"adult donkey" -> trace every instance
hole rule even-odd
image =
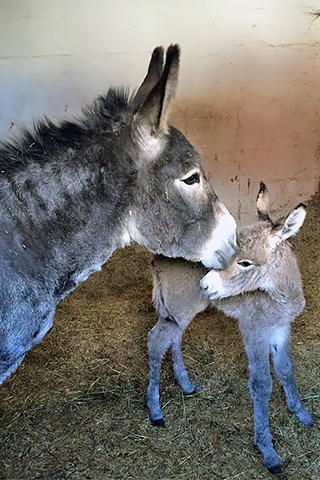
[[[123,90],[110,89],[106,96],[99,97],[90,108],[84,110],[82,118],[75,121],[65,121],[57,126],[47,119],[37,124],[32,131],[24,131],[20,139],[1,145],[0,157],[0,384],[18,367],[29,349],[39,342],[51,327],[57,303],[93,272],[100,269],[116,248],[137,242],[153,252],[172,257],[183,257],[216,268],[225,267],[236,250],[236,226],[233,218],[217,197],[204,176],[199,156],[181,133],[167,124],[168,113],[177,88],[180,51],[176,44],[168,48],[163,67],[163,48],[154,49],[146,77],[135,95],[131,96]]]

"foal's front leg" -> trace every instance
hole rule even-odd
[[[173,364],[174,376],[176,380],[180,386],[185,396],[186,395],[192,395],[202,388],[201,386],[195,386],[190,380],[182,358],[181,345],[183,332],[180,328],[175,336],[174,340],[172,344],[172,360]]]
[[[272,389],[272,381],[270,372],[269,357],[269,343],[268,338],[264,338],[266,332],[242,332],[244,337],[245,346],[249,364],[250,375],[248,385],[253,402],[254,412],[254,442],[261,453],[263,457],[263,464],[272,473],[276,474],[281,473],[281,460],[273,448],[271,435],[269,425],[269,400]]]
[[[271,348],[275,372],[285,391],[288,408],[304,425],[312,425],[314,420],[311,414],[303,407],[294,377],[294,362],[291,355],[290,346],[290,325],[277,328],[271,338]]]

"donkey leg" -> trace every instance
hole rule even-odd
[[[165,424],[163,417],[163,413],[160,406],[160,395],[159,391],[160,379],[160,374],[162,359],[166,352],[171,346],[173,341],[172,336],[173,325],[177,327],[175,323],[169,319],[165,319],[160,317],[157,323],[150,331],[148,335],[149,372],[149,382],[147,392],[147,404],[150,414],[151,423],[156,426],[164,426]]]
[[[245,345],[249,363],[250,376],[248,384],[254,407],[254,442],[261,453],[263,457],[263,464],[271,473],[276,474],[281,473],[281,462],[279,457],[273,448],[271,435],[269,425],[269,412],[268,414],[269,400],[272,389],[272,381],[270,372],[269,357],[269,347],[268,340],[263,340],[263,332],[261,338],[257,334],[249,339],[245,337]]]
[[[306,425],[312,425],[314,421],[312,415],[303,407],[295,380],[294,373],[295,368],[290,349],[290,325],[277,329],[271,340],[271,349],[273,357],[273,361],[276,374],[284,389],[287,403],[289,411],[296,415],[300,422]]]
[[[183,332],[177,325],[177,329],[172,346],[172,356],[174,375],[176,380],[180,386],[185,396],[186,395],[193,395],[203,387],[195,386],[190,380],[182,358],[181,344]]]

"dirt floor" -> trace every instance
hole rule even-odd
[[[186,332],[183,345],[185,362],[193,379],[205,385],[205,389],[194,397],[184,398],[173,379],[168,357],[164,362],[161,387],[162,399],[167,427],[161,429],[150,426],[145,402],[148,368],[146,344],[148,332],[157,319],[151,302],[151,276],[149,268],[150,254],[141,248],[134,246],[117,252],[109,263],[61,303],[57,311],[54,328],[38,346],[31,351],[16,372],[2,387],[0,406],[1,420],[0,449],[1,457],[0,478],[9,480],[118,479],[164,480],[168,479],[232,479],[259,480],[273,477],[262,467],[260,455],[253,445],[253,410],[247,387],[247,362],[241,338],[235,322],[213,311],[199,315]],[[320,197],[318,193],[309,203],[306,222],[294,241],[303,276],[307,306],[293,326],[292,347],[297,369],[296,377],[305,405],[315,415],[316,423],[311,429],[303,426],[287,411],[280,385],[275,380],[270,409],[270,423],[276,449],[286,464],[284,478],[291,480],[320,479],[320,442],[319,427],[320,405],[320,254]]]

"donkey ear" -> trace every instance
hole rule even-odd
[[[180,49],[178,45],[172,45],[167,49],[165,65],[161,76],[140,106],[135,114],[134,119],[132,132],[133,138],[139,142],[146,150],[157,147],[154,144],[157,136],[167,133],[168,124],[167,121],[171,105],[176,93],[178,78],[180,53]]]
[[[163,47],[158,47],[153,50],[151,59],[149,65],[147,74],[137,92],[131,102],[131,107],[134,112],[137,110],[159,80],[161,76],[163,67],[163,63],[164,51]]]
[[[271,221],[269,214],[269,193],[267,188],[265,184],[261,181],[260,182],[260,186],[256,202],[256,204],[258,216],[260,220]]]
[[[271,246],[274,248],[280,243],[285,240],[297,234],[302,225],[303,225],[306,214],[306,208],[304,204],[299,204],[286,218],[282,227],[276,231],[275,235],[272,238],[271,242]]]
[[[306,216],[306,208],[304,204],[299,204],[286,218],[282,230],[282,239],[284,240],[298,233],[299,230],[303,224]]]

